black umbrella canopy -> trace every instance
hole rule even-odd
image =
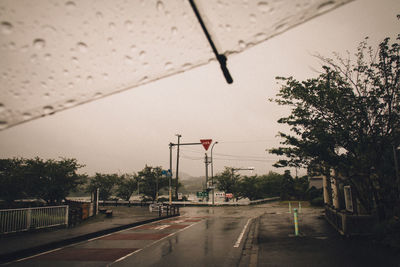
[[[217,57],[205,34],[209,35],[220,56],[229,58],[230,54],[240,52],[251,46],[266,40],[292,27],[346,3],[352,0],[283,0],[279,1],[223,0],[214,1],[204,0],[136,0],[132,1],[116,0],[110,1],[106,0],[88,1],[81,0],[67,1],[42,0],[38,1],[24,0],[3,0],[0,4],[0,87],[0,129],[4,129],[23,122],[37,118],[125,90],[205,64]],[[196,17],[193,6],[190,2],[194,3],[200,17]],[[200,19],[204,22],[205,28],[201,28]]]

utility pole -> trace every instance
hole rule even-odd
[[[177,157],[176,174],[176,180],[175,195],[176,201],[178,198],[178,184],[179,178],[178,180],[179,172],[179,156],[180,144],[180,140],[181,136],[180,134],[176,134],[177,138],[178,136],[177,151]]]
[[[168,173],[169,179],[169,205],[173,204],[172,203],[172,180],[171,182],[172,178],[172,148],[173,144],[171,142],[169,145],[170,157],[169,168],[170,168]]]
[[[216,143],[215,141],[211,148],[211,172],[212,188],[212,203],[213,207],[215,205],[214,192],[214,184],[213,167],[213,149],[216,144],[218,144],[217,140]]]
[[[208,164],[211,162],[209,162],[207,153],[205,153],[205,174],[206,178],[205,191],[208,192]],[[209,201],[209,197],[207,197],[207,202]]]

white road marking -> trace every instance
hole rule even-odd
[[[186,230],[191,227],[200,223],[202,221],[200,221],[179,230],[164,237],[155,241],[155,242],[149,244],[144,247],[130,253],[124,256],[109,264],[106,266],[110,266],[115,263],[123,260],[153,245],[161,241],[179,233],[185,230]]]
[[[161,225],[154,228],[154,229],[158,230],[162,230],[169,227],[171,225]]]
[[[239,247],[244,234],[250,222],[253,218],[249,218],[247,222],[239,236],[236,242],[233,247],[236,248],[238,248]]]

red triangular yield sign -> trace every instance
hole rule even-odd
[[[212,142],[212,139],[201,139],[200,141],[205,149],[207,151]]]

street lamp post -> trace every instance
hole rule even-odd
[[[213,186],[212,191],[212,204],[214,207],[215,202],[214,197],[214,186],[213,171],[213,149],[216,144],[218,144],[217,140],[216,143],[215,141],[211,148],[211,172],[212,188]]]

